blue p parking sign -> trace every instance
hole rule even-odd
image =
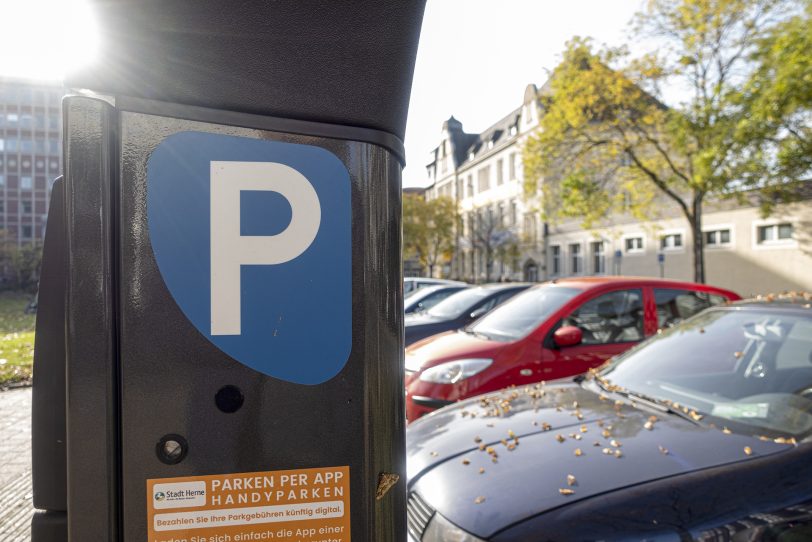
[[[335,155],[319,147],[198,132],[184,132],[167,137],[150,156],[147,167],[147,209],[150,238],[160,273],[177,305],[202,335],[235,360],[272,377],[300,384],[320,384],[337,375],[347,362],[351,347],[351,221],[350,178],[346,167]]]

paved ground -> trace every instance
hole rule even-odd
[[[0,542],[26,542],[30,540],[30,520],[32,512],[31,471],[31,388],[0,391]]]

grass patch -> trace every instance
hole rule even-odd
[[[25,314],[24,310],[31,298],[30,294],[15,292],[0,292],[0,388],[15,384],[21,384],[30,382],[32,373],[34,342],[34,334],[35,316],[31,314]]]

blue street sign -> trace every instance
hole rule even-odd
[[[665,262],[665,254],[661,253],[658,253],[657,258],[659,263],[661,263],[661,264]]]
[[[622,258],[622,254],[621,250],[615,250],[614,254],[614,258],[616,259],[620,259]]]
[[[198,132],[184,132],[167,137],[153,152],[147,163],[147,211],[151,244],[164,282],[183,313],[202,335],[233,359],[267,375],[290,382],[313,385],[322,383],[339,374],[350,356],[352,326],[350,176],[345,166],[335,155],[319,147]]]

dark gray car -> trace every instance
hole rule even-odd
[[[452,295],[425,312],[405,318],[405,342],[406,346],[424,338],[443,332],[462,328],[518,293],[528,288],[531,284],[513,283],[497,283],[468,288]]]
[[[619,357],[601,371],[566,382],[517,388],[474,398],[437,411],[414,422],[407,431],[408,511],[409,536],[411,541],[508,542],[589,540],[726,541],[791,541],[812,539],[812,303],[812,297],[766,303],[747,302],[714,308],[657,335]]]

